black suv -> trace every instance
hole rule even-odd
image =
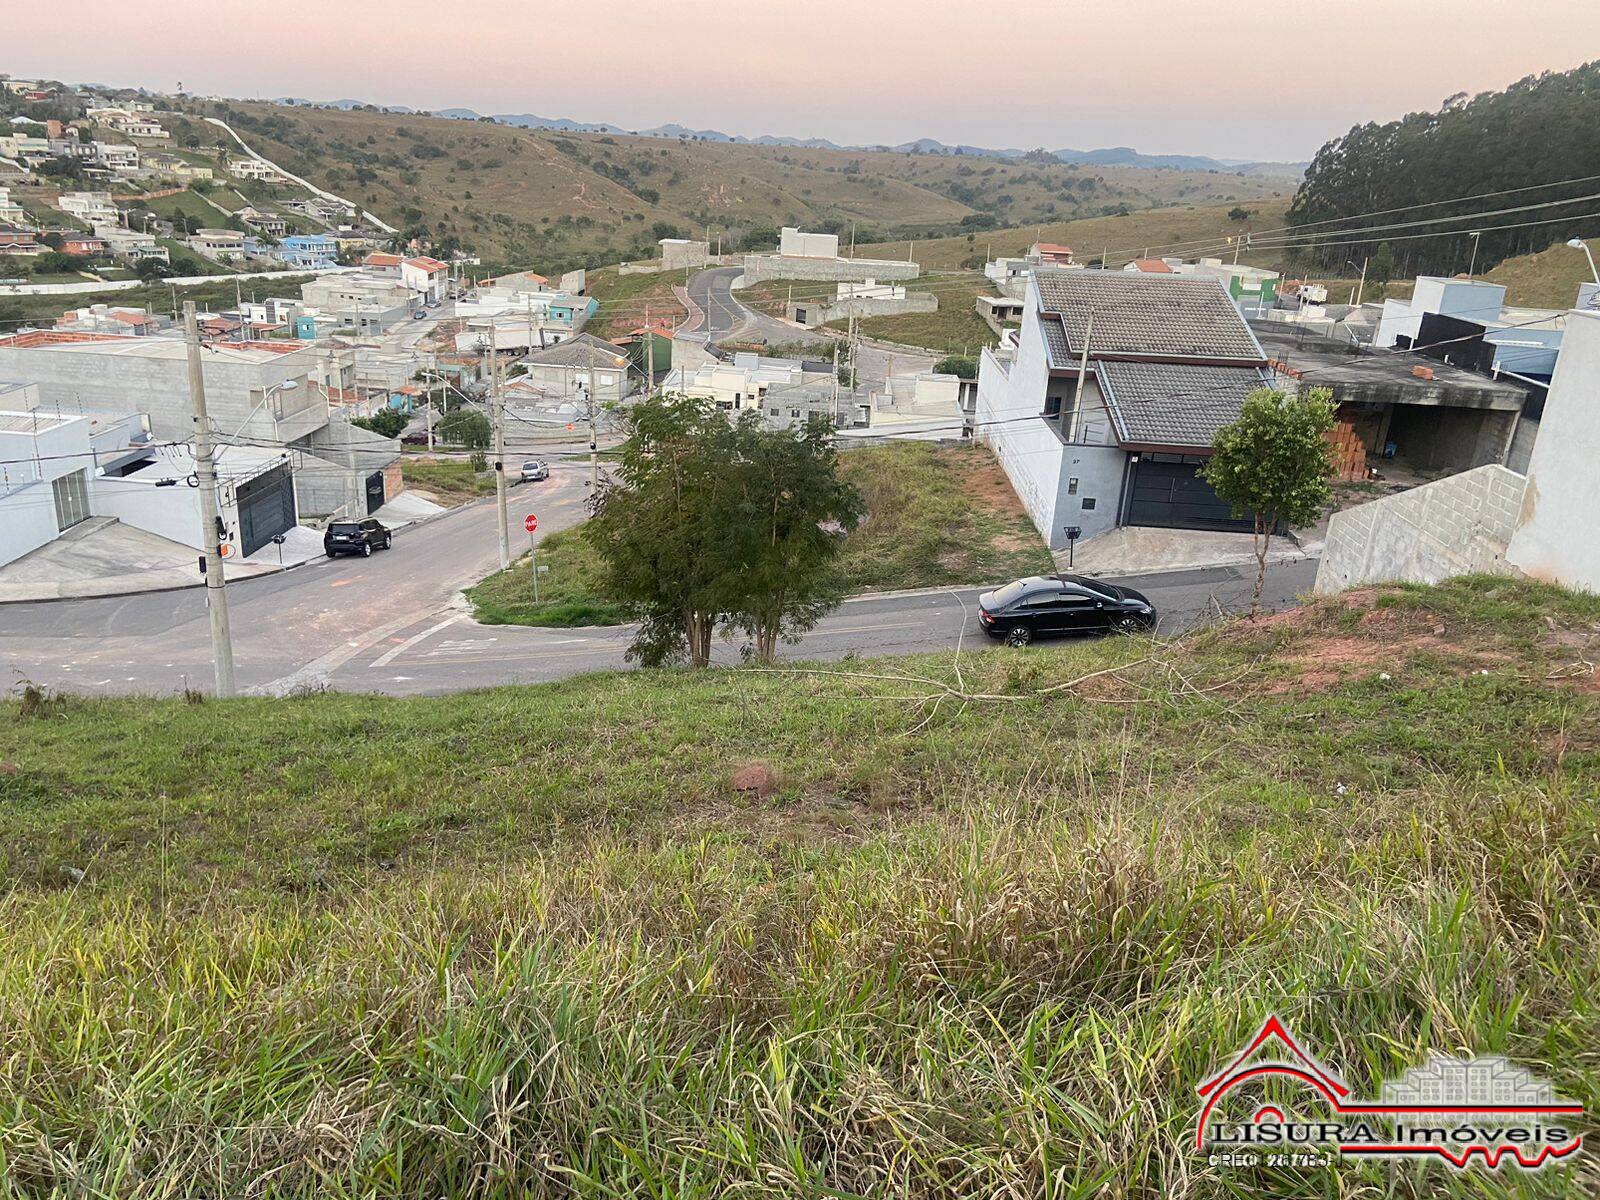
[[[1156,610],[1142,593],[1081,576],[1063,574],[1022,579],[979,597],[979,622],[985,634],[1014,646],[1024,646],[1037,637],[1114,632],[1133,633],[1153,629],[1158,619]]]
[[[357,554],[369,557],[374,549],[389,549],[392,542],[392,532],[376,519],[366,518],[359,520],[335,520],[328,525],[324,535],[324,546],[327,556],[331,558],[339,554]]]

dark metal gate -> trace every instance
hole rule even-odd
[[[269,542],[276,535],[287,531],[295,525],[297,517],[291,469],[285,463],[236,487],[236,499],[239,516],[240,556],[247,556]]]
[[[366,480],[366,513],[371,514],[384,504],[384,474],[381,470],[368,476]]]
[[[1220,499],[1199,472],[1205,460],[1195,456],[1144,454],[1134,466],[1126,524],[1158,527],[1251,532],[1254,527],[1253,517],[1248,514],[1241,518],[1234,517],[1228,504]]]

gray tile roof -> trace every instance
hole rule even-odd
[[[1044,337],[1049,365],[1052,369],[1066,369],[1076,366],[1076,361],[1069,346],[1065,329],[1054,314],[1042,314],[1040,318],[1041,329]]]
[[[1040,297],[1040,319],[1047,331],[1052,320],[1060,320],[1072,358],[1081,354],[1090,312],[1095,313],[1090,356],[1145,355],[1192,360],[1226,360],[1264,364],[1266,357],[1220,281],[1211,277],[1065,269],[1035,273]]]
[[[528,355],[524,361],[532,365],[541,365],[616,370],[626,359],[625,350],[587,334],[581,333],[552,347]]]
[[[1252,367],[1226,367],[1106,360],[1095,363],[1095,372],[1120,444],[1128,448],[1153,447],[1210,447],[1217,431],[1238,417],[1244,400],[1254,390],[1271,385],[1264,370]]]

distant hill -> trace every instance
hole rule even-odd
[[[551,118],[529,113],[490,114],[489,119],[515,127],[566,132],[655,137],[731,144],[839,150],[863,150],[965,157],[1022,158],[1031,152],[1016,148],[996,149],[966,144],[950,145],[930,137],[893,145],[842,145],[824,138],[764,135],[757,137],[730,134],[714,129],[695,129],[676,123],[664,123],[648,129],[629,130],[609,122],[587,122],[564,118]],[[1229,159],[1192,155],[1146,155],[1128,146],[1085,151],[1066,149],[1045,152],[1062,162],[1083,165],[1256,174],[1298,179],[1306,164]],[[345,110],[377,107],[382,111],[408,114],[417,110],[401,106],[373,106],[360,101],[346,99],[319,103],[323,106]],[[435,110],[433,115],[462,120],[483,120],[485,115],[465,107]],[[282,103],[305,105],[306,101],[286,100]]]

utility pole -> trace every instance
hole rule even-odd
[[[435,450],[434,437],[434,419],[436,410],[433,399],[433,384],[438,383],[440,387],[440,408],[444,399],[442,382],[443,377],[437,366],[437,353],[432,354],[433,376],[425,393],[428,409],[426,417],[428,451],[431,456]]]
[[[1355,307],[1360,308],[1368,265],[1370,261],[1370,256],[1363,259],[1360,279],[1356,293],[1355,302]]]
[[[1068,444],[1075,442],[1080,421],[1085,380],[1088,369],[1089,353],[1092,337],[1095,313],[1092,307],[1088,313],[1084,343],[1081,355],[1079,372],[1075,387],[1074,406],[1070,427],[1062,431]]]
[[[588,347],[588,413],[590,432],[590,479],[591,497],[598,494],[598,471],[596,401],[596,379],[593,347]]]
[[[206,594],[213,653],[215,689],[218,698],[230,698],[236,694],[231,632],[225,589],[224,567],[220,544],[223,531],[217,497],[217,483],[204,388],[202,356],[194,301],[184,301],[184,319],[194,436],[193,440],[199,495],[201,544],[204,552]]]
[[[508,569],[510,564],[506,484],[504,466],[504,412],[503,397],[500,386],[496,331],[496,324],[491,320],[490,326],[491,410],[493,417],[496,497],[500,562],[502,571]]]

